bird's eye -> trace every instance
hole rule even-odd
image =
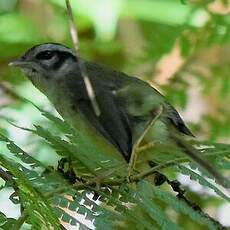
[[[52,58],[55,54],[54,52],[50,51],[45,51],[38,53],[36,56],[37,59],[42,60],[48,60]]]

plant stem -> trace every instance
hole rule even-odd
[[[87,73],[87,69],[84,62],[80,57],[79,59],[79,41],[78,36],[77,29],[74,22],[74,19],[71,6],[69,0],[65,0],[66,4],[67,12],[69,20],[70,33],[76,53],[76,57],[78,61],[79,65],[79,68],[85,84],[86,90],[90,100],[95,113],[98,117],[100,114],[100,110],[97,102],[96,99],[94,90],[88,75]]]

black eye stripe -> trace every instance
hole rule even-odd
[[[52,58],[55,54],[55,52],[53,51],[43,51],[41,52],[36,55],[36,59],[41,60],[48,60]]]
[[[53,69],[56,70],[60,68],[65,62],[68,58],[73,58],[72,54],[71,56],[70,53],[66,52],[58,52],[58,58],[54,65],[53,64]]]
[[[64,51],[56,50],[44,50],[46,51],[42,51],[36,54],[35,58],[39,61],[42,66],[44,64],[45,66],[50,65],[48,66],[54,70],[55,70],[59,69],[66,61],[66,60],[70,58],[71,59],[75,59],[76,61],[76,58],[72,53]],[[47,63],[43,63],[43,61],[48,61]],[[55,57],[55,58],[52,57],[56,56]]]

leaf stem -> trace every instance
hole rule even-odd
[[[158,165],[150,169],[138,174],[132,175],[129,177],[124,177],[117,179],[109,179],[100,181],[100,185],[101,187],[110,186],[117,186],[121,185],[125,183],[130,183],[137,182],[153,174],[158,170],[174,165],[178,163],[177,161],[168,161],[168,162],[161,164]],[[73,185],[65,186],[67,185],[58,188],[54,190],[51,192],[45,194],[45,197],[48,198],[52,198],[53,195],[57,193],[59,194],[64,192],[70,189],[81,190],[87,187],[94,186],[98,185],[97,184],[97,178],[94,178],[94,180],[91,180],[85,183],[76,183]]]

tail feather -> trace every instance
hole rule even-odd
[[[185,124],[183,120],[180,116],[179,114],[174,107],[169,104],[167,104],[167,108],[168,112],[167,111],[168,116],[167,117],[171,124],[180,132],[184,134],[189,136],[194,137],[193,133],[190,130]]]

